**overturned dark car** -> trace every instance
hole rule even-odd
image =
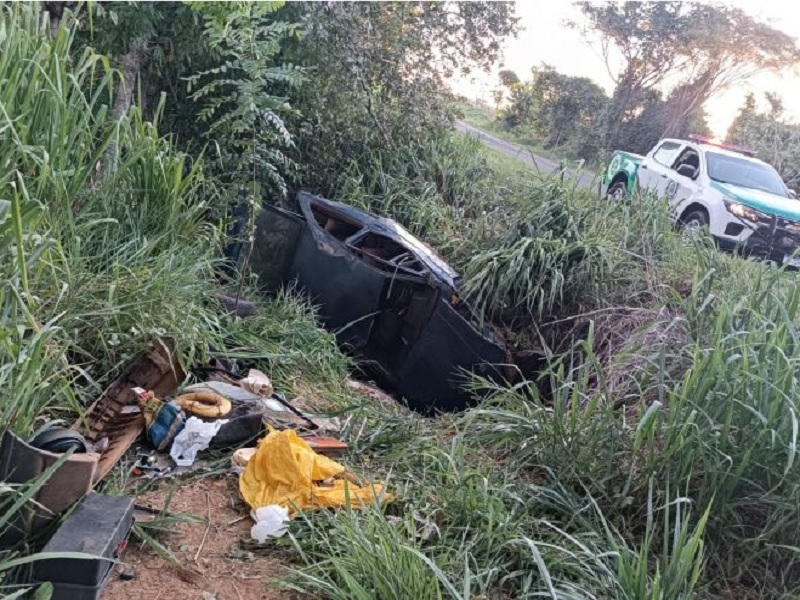
[[[460,410],[468,404],[469,396],[462,388],[467,371],[493,379],[500,377],[503,364],[507,362],[504,345],[470,306],[458,296],[459,276],[434,251],[392,220],[378,217],[346,205],[302,192],[297,195],[301,215],[267,205],[259,216],[249,267],[266,291],[293,281],[317,304],[323,325],[335,333],[338,343],[358,358],[380,383],[402,396],[413,409],[424,412]]]

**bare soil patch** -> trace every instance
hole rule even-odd
[[[286,572],[286,561],[277,556],[265,557],[242,548],[240,542],[249,540],[252,522],[246,505],[240,500],[236,476],[208,479],[182,485],[174,491],[169,507],[169,513],[195,516],[203,520],[199,522],[182,522],[175,525],[175,531],[160,540],[182,564],[182,569],[174,567],[151,549],[138,542],[131,541],[122,558],[125,564],[115,567],[112,578],[102,596],[103,600],[286,600],[298,598],[293,593],[269,587]],[[137,503],[159,509],[163,506],[170,489],[170,482],[163,482],[157,491],[145,493],[137,499]],[[119,578],[122,571],[133,571],[135,577],[127,582]]]

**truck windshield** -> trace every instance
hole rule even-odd
[[[777,172],[772,168],[766,165],[744,159],[707,151],[706,156],[709,178],[714,181],[746,188],[756,189],[784,197],[788,197],[787,189]]]

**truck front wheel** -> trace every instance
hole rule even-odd
[[[701,209],[695,209],[687,214],[681,219],[682,229],[692,232],[696,232],[709,225],[709,218],[707,212]]]

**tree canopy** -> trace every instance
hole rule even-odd
[[[588,142],[599,123],[598,119],[605,109],[608,99],[603,89],[587,78],[573,77],[560,73],[549,65],[532,69],[530,80],[512,85],[509,105],[502,115],[508,127],[523,127],[547,148],[560,148],[584,158],[589,158],[597,150]]]
[[[477,69],[488,71],[499,58],[502,40],[517,29],[513,2],[279,2],[249,3],[164,2],[150,3],[107,2],[90,5],[91,17],[82,20],[82,42],[112,56],[122,75],[115,94],[115,107],[120,114],[129,106],[136,91],[147,114],[152,117],[163,93],[167,99],[160,126],[197,154],[204,148],[219,160],[220,173],[232,174],[258,161],[260,177],[272,191],[284,190],[283,177],[291,188],[301,185],[329,193],[349,163],[363,167],[388,152],[407,151],[413,154],[433,130],[448,126],[452,117],[447,96],[447,79]],[[246,140],[245,129],[259,132],[255,139]],[[52,17],[55,28],[60,15],[56,6]],[[297,75],[301,71],[308,76],[301,86]],[[249,158],[237,160],[245,151]]]
[[[452,116],[447,99],[447,79],[459,72],[481,69],[488,71],[500,56],[501,41],[516,30],[517,23],[512,2],[358,2],[326,3],[289,3],[284,11],[288,18],[301,23],[306,31],[304,42],[287,48],[286,60],[310,66],[313,82],[302,89],[296,104],[302,116],[298,124],[298,151],[306,165],[304,184],[327,193],[349,163],[363,170],[386,154],[401,151],[416,154],[431,132],[449,124]]]
[[[800,59],[796,40],[789,35],[757,20],[740,9],[726,5],[682,2],[625,2],[576,2],[584,20],[571,25],[579,28],[589,40],[599,45],[609,72],[617,87],[614,103],[609,112],[609,118],[616,121],[623,119],[628,108],[641,103],[647,90],[657,90],[668,95],[670,108],[662,125],[662,136],[676,135],[684,125],[711,96],[760,71],[794,67]]]

